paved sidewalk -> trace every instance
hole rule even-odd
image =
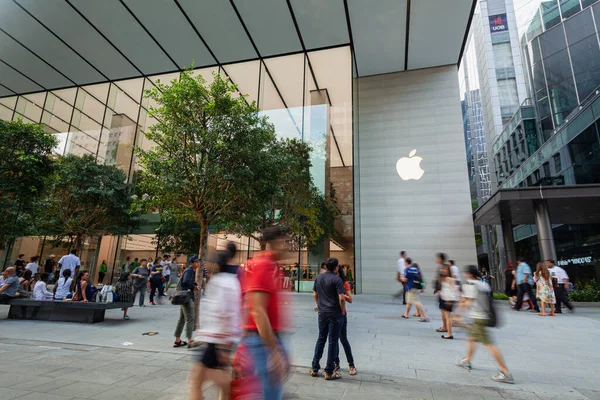
[[[501,302],[502,329],[495,330],[494,335],[516,380],[516,385],[509,386],[492,382],[490,376],[497,370],[489,355],[482,347],[475,355],[473,372],[468,372],[455,366],[456,360],[463,356],[466,344],[464,331],[457,330],[453,341],[443,341],[435,330],[441,323],[434,298],[426,298],[424,302],[431,316],[432,323],[419,323],[416,318],[401,320],[402,306],[387,296],[359,295],[349,307],[349,335],[359,373],[356,379],[345,375],[342,382],[351,382],[357,379],[369,383],[374,379],[380,386],[391,382],[412,388],[460,385],[462,392],[476,391],[483,386],[493,391],[500,390],[521,395],[512,398],[531,398],[526,393],[544,395],[549,392],[555,398],[600,398],[596,391],[600,390],[600,348],[597,335],[600,327],[600,308],[581,308],[574,314],[542,318],[528,312],[512,312]],[[142,351],[163,353],[164,361],[176,356],[185,359],[188,350],[172,348],[173,332],[179,312],[177,307],[170,305],[130,309],[131,321],[123,321],[119,310],[108,311],[106,322],[93,325],[36,321],[5,320],[8,307],[0,305],[0,341],[20,340],[45,341],[105,348],[114,347],[105,351]],[[305,386],[321,387],[326,382],[305,376],[311,361],[317,332],[316,316],[312,296],[301,294],[290,297],[290,314],[295,325],[289,338],[293,363],[302,367],[298,378],[293,377],[288,386],[293,391],[296,378]],[[327,389],[346,383],[327,382]],[[148,331],[160,332],[155,336],[141,336]],[[16,368],[20,372],[27,370],[30,364]],[[122,345],[126,342],[134,343],[130,348]],[[346,396],[356,394],[352,387]],[[342,363],[346,359],[341,351]],[[176,366],[167,361],[166,365]],[[391,391],[391,387],[381,386]]]
[[[184,400],[188,398],[188,371],[191,361],[189,353],[179,354],[44,342],[3,339],[0,343],[0,397],[4,400],[67,400],[90,399],[98,400],[123,399]],[[309,377],[305,368],[296,368],[286,384],[285,399],[355,400],[386,399],[460,400],[543,399],[585,400],[598,398],[596,393],[571,389],[559,392],[528,392],[512,386],[503,388],[487,387],[478,387],[456,384],[425,382],[411,379],[365,373],[333,382]],[[218,399],[218,390],[213,386],[207,386],[204,391],[205,400]]]

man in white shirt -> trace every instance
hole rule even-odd
[[[31,271],[33,276],[34,276],[38,273],[39,267],[39,266],[38,262],[39,258],[38,256],[33,256],[32,258],[31,256],[30,262],[25,266],[25,270],[29,270]]]
[[[458,285],[460,285],[462,280],[459,268],[455,265],[455,261],[453,260],[449,260],[450,266],[450,272],[452,276],[457,282]]]
[[[66,268],[71,270],[71,276],[75,276],[75,271],[80,267],[81,263],[79,257],[76,256],[76,250],[74,249],[70,251],[70,254],[64,256],[60,259],[58,264],[60,268],[59,276],[63,277],[63,272]]]
[[[397,262],[397,280],[402,284],[403,288],[398,292],[394,296],[395,299],[399,298],[402,294],[403,301],[403,305],[406,305],[405,290],[405,286],[406,282],[405,281],[406,261],[407,255],[406,251],[400,251],[400,257]]]
[[[492,316],[493,307],[490,286],[486,283],[479,280],[480,276],[479,270],[475,265],[465,267],[465,278],[466,282],[462,287],[461,315],[464,311],[469,310],[469,315],[472,319],[472,323],[468,330],[468,334],[467,353],[466,357],[459,361],[457,365],[470,371],[472,367],[471,362],[475,349],[476,343],[481,343],[488,349],[495,359],[500,368],[500,372],[492,377],[493,381],[513,384],[514,380],[506,365],[498,348],[494,345],[492,336],[489,331],[489,321]]]
[[[172,267],[172,263],[170,259],[170,255],[168,254],[164,254],[163,259],[162,263],[161,261],[161,266],[163,267],[162,271],[162,275],[165,279],[165,281],[163,285],[165,290],[164,291],[165,295],[168,289],[167,287],[170,280],[171,271]]]
[[[546,260],[546,265],[548,268],[554,284],[555,282],[554,288],[556,303],[555,313],[562,313],[561,306],[561,302],[572,312],[574,311],[574,307],[572,305],[568,300],[568,296],[567,296],[569,284],[569,278],[565,270],[555,264],[554,260]]]

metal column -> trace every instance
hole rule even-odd
[[[552,227],[546,200],[537,200],[533,202],[535,216],[536,226],[541,258],[545,260],[551,259],[556,261],[556,253],[553,236]]]

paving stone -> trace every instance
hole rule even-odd
[[[137,400],[148,399],[152,397],[156,396],[156,392],[151,391],[147,390],[143,390],[138,388],[132,388],[114,387],[104,392],[92,397],[92,399],[99,400],[111,400],[118,399]]]
[[[89,398],[108,390],[111,386],[87,382],[76,382],[71,384],[60,387],[49,392],[51,394],[55,394],[70,397]]]
[[[0,398],[4,400],[11,400],[27,394],[31,392],[29,391],[21,390],[17,389],[4,387],[0,387]]]

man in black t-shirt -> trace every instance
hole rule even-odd
[[[324,371],[326,380],[332,380],[342,378],[338,371],[334,371],[335,365],[335,359],[338,353],[339,339],[343,322],[343,315],[345,311],[345,302],[344,298],[345,290],[344,285],[340,277],[336,275],[339,261],[335,258],[329,258],[326,262],[326,272],[317,276],[314,283],[313,294],[318,310],[318,321],[319,333],[315,348],[315,351],[310,372],[311,376],[316,377],[320,368],[320,362],[328,336],[329,336],[327,363]]]

